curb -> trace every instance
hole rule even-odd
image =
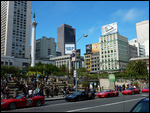
[[[62,100],[66,98],[54,98],[52,99],[45,99],[45,101],[49,101]]]

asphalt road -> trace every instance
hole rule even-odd
[[[46,101],[44,105],[40,107],[35,107],[21,108],[13,110],[5,110],[0,112],[129,112],[134,105],[140,100],[146,96],[150,95],[149,94],[149,93],[130,95],[122,95],[120,92],[119,97],[100,98],[98,98],[97,97],[93,100],[88,100],[73,102],[66,102],[65,100],[47,101]]]

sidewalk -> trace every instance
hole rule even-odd
[[[45,101],[51,101],[58,100],[62,100],[66,98],[62,96],[64,95],[60,95],[56,96],[51,97],[50,95],[48,99],[46,95],[45,97]]]

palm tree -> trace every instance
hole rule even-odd
[[[128,63],[126,70],[128,74],[129,72],[131,76],[132,73],[133,76],[138,75],[142,75],[143,76],[148,75],[147,69],[146,62],[140,60],[138,61],[130,61],[129,64]]]

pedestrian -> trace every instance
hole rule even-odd
[[[38,96],[40,95],[39,91],[40,93],[40,89],[41,88],[37,87],[35,89],[35,95]]]
[[[116,85],[116,89],[118,92],[118,85]]]
[[[33,96],[37,96],[37,91],[35,87],[33,87]]]
[[[28,94],[28,98],[33,98],[33,95],[34,87],[29,87]]]
[[[49,97],[50,90],[48,86],[46,86],[46,93],[48,99]]]
[[[5,99],[3,92],[1,92],[1,100],[4,99]]]
[[[10,90],[8,86],[6,86],[6,88],[4,90],[5,95],[5,99],[9,99]]]
[[[56,96],[58,96],[59,88],[60,87],[56,86],[55,87],[54,91]]]
[[[89,89],[88,85],[86,88],[86,91],[90,90]]]
[[[66,94],[69,94],[69,89],[67,87],[66,92]]]
[[[127,90],[129,88],[129,84],[127,84]]]
[[[119,90],[121,93],[121,86],[119,84]]]
[[[50,90],[50,94],[52,98],[54,95],[53,86],[51,86]]]
[[[39,88],[40,88],[39,94],[41,95],[39,96],[44,96],[43,91],[43,85],[41,84]]]
[[[21,82],[20,80],[19,91],[21,91],[24,87],[22,80]]]
[[[26,86],[24,84],[24,88],[22,90],[23,95],[26,97],[28,93],[28,90]]]

